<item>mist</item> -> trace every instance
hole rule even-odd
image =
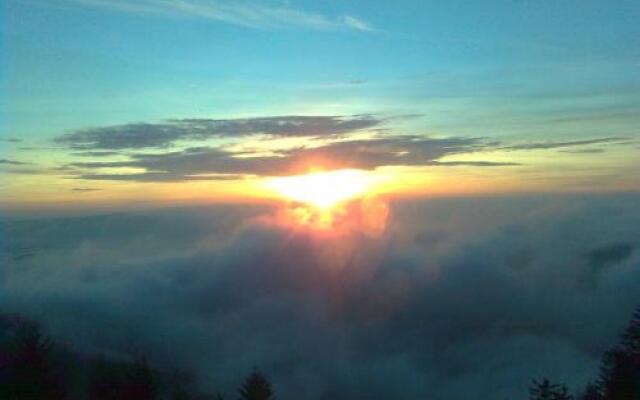
[[[194,371],[203,387],[231,393],[250,368],[257,367],[269,375],[280,398],[335,399],[364,398],[498,399],[523,397],[532,378],[549,375],[577,390],[597,372],[602,353],[615,342],[640,294],[640,204],[638,196],[615,194],[406,200],[391,202],[384,230],[373,235],[353,228],[325,234],[277,223],[277,209],[264,206],[200,206],[86,216],[27,219],[6,218],[1,224],[0,312],[21,314],[40,321],[52,336],[82,353],[116,358],[143,352],[158,369],[178,367]]]

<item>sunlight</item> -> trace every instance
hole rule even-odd
[[[267,185],[280,195],[289,200],[309,204],[322,209],[328,209],[340,203],[357,198],[365,194],[372,184],[371,179],[365,171],[355,170],[338,170],[327,172],[319,172],[296,176],[288,177],[274,178],[269,181]]]

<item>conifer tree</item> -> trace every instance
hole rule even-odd
[[[261,373],[254,369],[254,371],[248,376],[243,384],[238,390],[239,400],[275,400],[274,394],[271,388],[270,382]]]
[[[635,310],[629,323],[622,335],[621,346],[624,351],[632,358],[637,362],[640,357],[640,305]]]
[[[619,346],[606,353],[603,359],[600,377],[605,399],[610,400],[640,400],[640,307],[635,310],[632,316],[631,320],[621,336],[621,342]]]
[[[149,366],[145,358],[141,358],[136,360],[131,367],[127,381],[127,383],[122,400],[156,400],[158,397],[158,391],[153,370]]]
[[[193,394],[192,386],[194,380],[193,376],[183,371],[176,371],[172,374],[171,395],[171,400],[189,400],[193,398],[192,394]]]
[[[118,374],[117,365],[108,363],[104,358],[99,358],[94,364],[89,374],[88,395],[88,400],[117,400],[122,390],[123,380],[121,374]]]
[[[586,387],[584,391],[581,395],[579,400],[604,400],[601,387],[598,383],[594,382],[590,382]]]
[[[564,386],[559,385],[551,382],[545,378],[540,381],[533,379],[532,386],[529,391],[530,392],[529,399],[532,400],[571,400],[573,397],[569,393],[568,389]]]
[[[37,324],[29,321],[18,320],[15,324],[15,329],[8,370],[10,383],[10,398],[16,400],[26,399],[31,400],[57,400],[65,398],[63,390],[58,384],[51,363],[51,352],[52,342],[50,338],[43,333]]]

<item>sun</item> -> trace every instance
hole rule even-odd
[[[372,183],[370,178],[366,172],[361,170],[352,170],[346,169],[326,172],[318,172],[295,176],[275,178],[271,179],[268,183],[269,187],[280,195],[289,200],[309,204],[321,209],[328,209],[340,203],[357,198],[364,195],[370,187]]]

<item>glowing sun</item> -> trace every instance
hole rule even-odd
[[[296,176],[276,178],[274,178],[267,185],[286,199],[309,204],[322,209],[328,209],[338,204],[364,195],[367,190],[371,185],[371,180],[365,171],[355,170],[337,170],[328,172],[319,172]]]

